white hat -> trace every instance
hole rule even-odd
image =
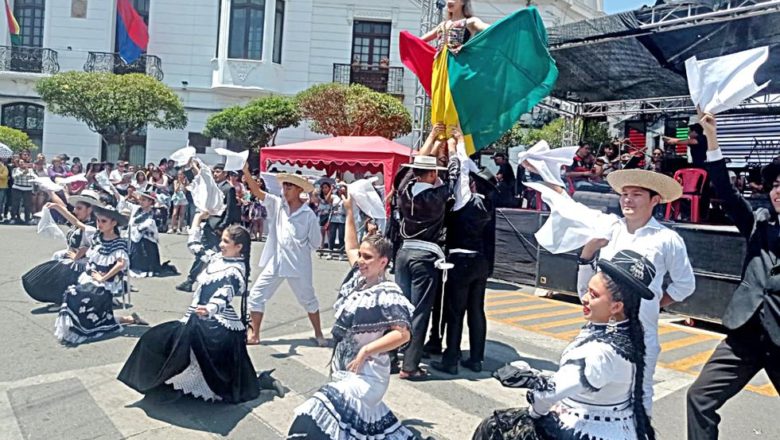
[[[76,195],[69,196],[67,200],[69,204],[73,205],[78,202],[81,202],[93,206],[100,207],[104,207],[105,205],[101,200],[99,195],[95,190],[84,189],[80,194]]]
[[[307,179],[302,176],[294,174],[286,173],[276,173],[276,179],[281,183],[289,183],[296,186],[302,188],[304,192],[308,193],[314,191],[314,186]]]
[[[414,157],[412,163],[403,164],[401,166],[416,169],[429,170],[444,171],[448,169],[445,167],[438,166],[437,158],[432,156],[422,155],[418,155]]]

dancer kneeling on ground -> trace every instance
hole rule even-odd
[[[110,206],[92,206],[96,217],[98,231],[86,255],[87,261],[86,269],[81,273],[76,284],[69,286],[65,291],[58,317],[55,323],[55,335],[61,343],[78,344],[122,329],[121,324],[148,325],[135,312],[129,317],[115,318],[113,312],[113,295],[121,293],[124,287],[124,278],[128,263],[127,241],[119,236],[119,227],[126,226],[128,219]]]
[[[138,191],[134,194],[141,206],[133,211],[129,224],[130,252],[130,274],[134,277],[152,277],[160,272],[159,234],[157,224],[154,219],[153,208],[157,200],[157,193]]]
[[[246,280],[249,274],[250,238],[248,230],[233,224],[224,231],[219,245],[221,252],[212,256],[206,268],[197,277],[198,286],[191,305],[182,319],[157,325],[142,336],[117,378],[138,392],[149,395],[179,397],[184,394],[208,400],[238,403],[257,398],[261,389],[274,389],[281,397],[285,393],[281,385],[270,376],[270,372],[263,373],[258,377],[246,350],[246,325],[230,304],[236,294],[242,297],[242,316],[246,316]],[[205,216],[199,216],[191,230],[199,231],[197,223]]]
[[[324,386],[296,410],[296,417],[289,431],[288,438],[325,439],[368,438],[379,439],[406,439],[415,437],[392,413],[382,400],[388,388],[390,376],[390,360],[388,352],[404,345],[410,340],[410,331],[413,308],[396,283],[386,280],[385,272],[392,254],[392,242],[378,235],[369,236],[358,246],[351,199],[347,198],[344,203],[347,210],[345,240],[347,256],[353,267],[341,288],[334,308],[336,319],[332,332],[336,344],[331,365],[333,382]]]
[[[559,370],[550,378],[539,376],[529,379],[528,408],[497,411],[481,423],[474,435],[474,440],[487,440],[495,438],[521,440],[561,440],[572,439],[648,440],[656,438],[643,404],[644,344],[643,328],[638,316],[640,301],[653,298],[653,293],[648,287],[653,280],[655,269],[651,262],[634,251],[626,250],[617,253],[611,261],[599,259],[598,266],[600,271],[590,278],[586,294],[582,299],[584,316],[589,322],[570,345],[563,351]]]
[[[73,205],[73,213],[69,211],[67,205],[57,196],[52,194],[54,201],[46,204],[45,208],[57,211],[72,225],[66,235],[68,249],[56,252],[50,260],[35,267],[22,276],[22,283],[27,294],[37,301],[48,303],[61,304],[63,299],[63,293],[67,287],[77,283],[80,274],[85,270],[87,263],[86,253],[92,244],[92,239],[97,230],[94,219],[93,206],[103,206],[98,194],[90,190],[84,190],[81,195],[72,196],[67,200]]]

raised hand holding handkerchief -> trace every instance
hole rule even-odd
[[[545,182],[559,186],[564,187],[565,185],[561,177],[561,167],[571,164],[573,157],[578,147],[568,147],[552,149],[546,141],[542,140],[527,150],[518,154],[518,163],[522,164],[525,162],[532,166]]]

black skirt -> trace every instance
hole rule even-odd
[[[129,254],[130,262],[130,271],[139,276],[144,276],[151,277],[160,272],[160,256],[158,244],[146,239],[143,239],[137,243],[131,242]]]
[[[256,372],[246,350],[246,331],[231,331],[214,320],[205,320],[192,315],[186,324],[179,321],[168,322],[153,327],[142,336],[119,374],[118,379],[131,388],[143,394],[169,391],[173,387],[164,382],[184,371],[190,365],[190,350],[194,354],[204,378],[210,389],[227,403],[237,403],[252,400],[259,396],[260,386]]]
[[[69,260],[50,260],[35,267],[22,276],[22,285],[27,294],[35,300],[41,302],[59,304],[63,303],[63,295],[65,291],[69,286],[77,284],[78,278],[84,267]]]
[[[516,408],[512,409],[496,410],[493,414],[482,421],[475,430],[472,440],[561,440],[575,437],[564,437],[559,427],[557,417],[553,412],[537,419],[530,416],[527,408]]]

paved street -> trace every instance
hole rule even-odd
[[[294,416],[293,409],[327,381],[330,350],[313,347],[308,321],[286,285],[275,295],[267,310],[261,346],[249,348],[256,369],[276,368],[275,375],[291,390],[283,400],[265,394],[255,401],[233,406],[185,399],[169,406],[151,404],[114,379],[144,328],[126,328],[122,335],[72,348],[64,348],[53,338],[52,329],[56,310],[43,307],[24,294],[19,279],[21,274],[59,249],[59,243],[38,237],[32,227],[0,226],[0,284],[2,288],[0,317],[0,405],[0,440],[35,439],[193,439],[226,437],[238,439],[282,439]],[[486,368],[489,372],[506,362],[522,358],[538,368],[554,370],[560,352],[581,324],[578,306],[565,302],[534,297],[531,289],[492,282],[487,307],[490,316]],[[468,439],[479,421],[494,409],[525,404],[522,391],[503,388],[486,372],[476,374],[466,370],[456,380],[435,373],[427,383],[411,383],[393,378],[385,401],[410,429],[440,439]],[[685,439],[685,390],[721,336],[672,324],[661,326],[663,352],[656,378],[656,406],[653,420],[660,439]],[[721,439],[780,439],[780,401],[762,373],[746,390],[724,407]],[[133,281],[139,291],[132,294],[131,308],[153,324],[180,318],[191,298],[173,288],[181,277]],[[333,323],[331,306],[338,286],[348,268],[345,262],[316,260],[314,277],[323,312],[324,328]],[[183,236],[163,235],[161,249],[163,261],[170,259],[182,272],[192,263]],[[262,244],[254,244],[253,261],[257,262]]]

